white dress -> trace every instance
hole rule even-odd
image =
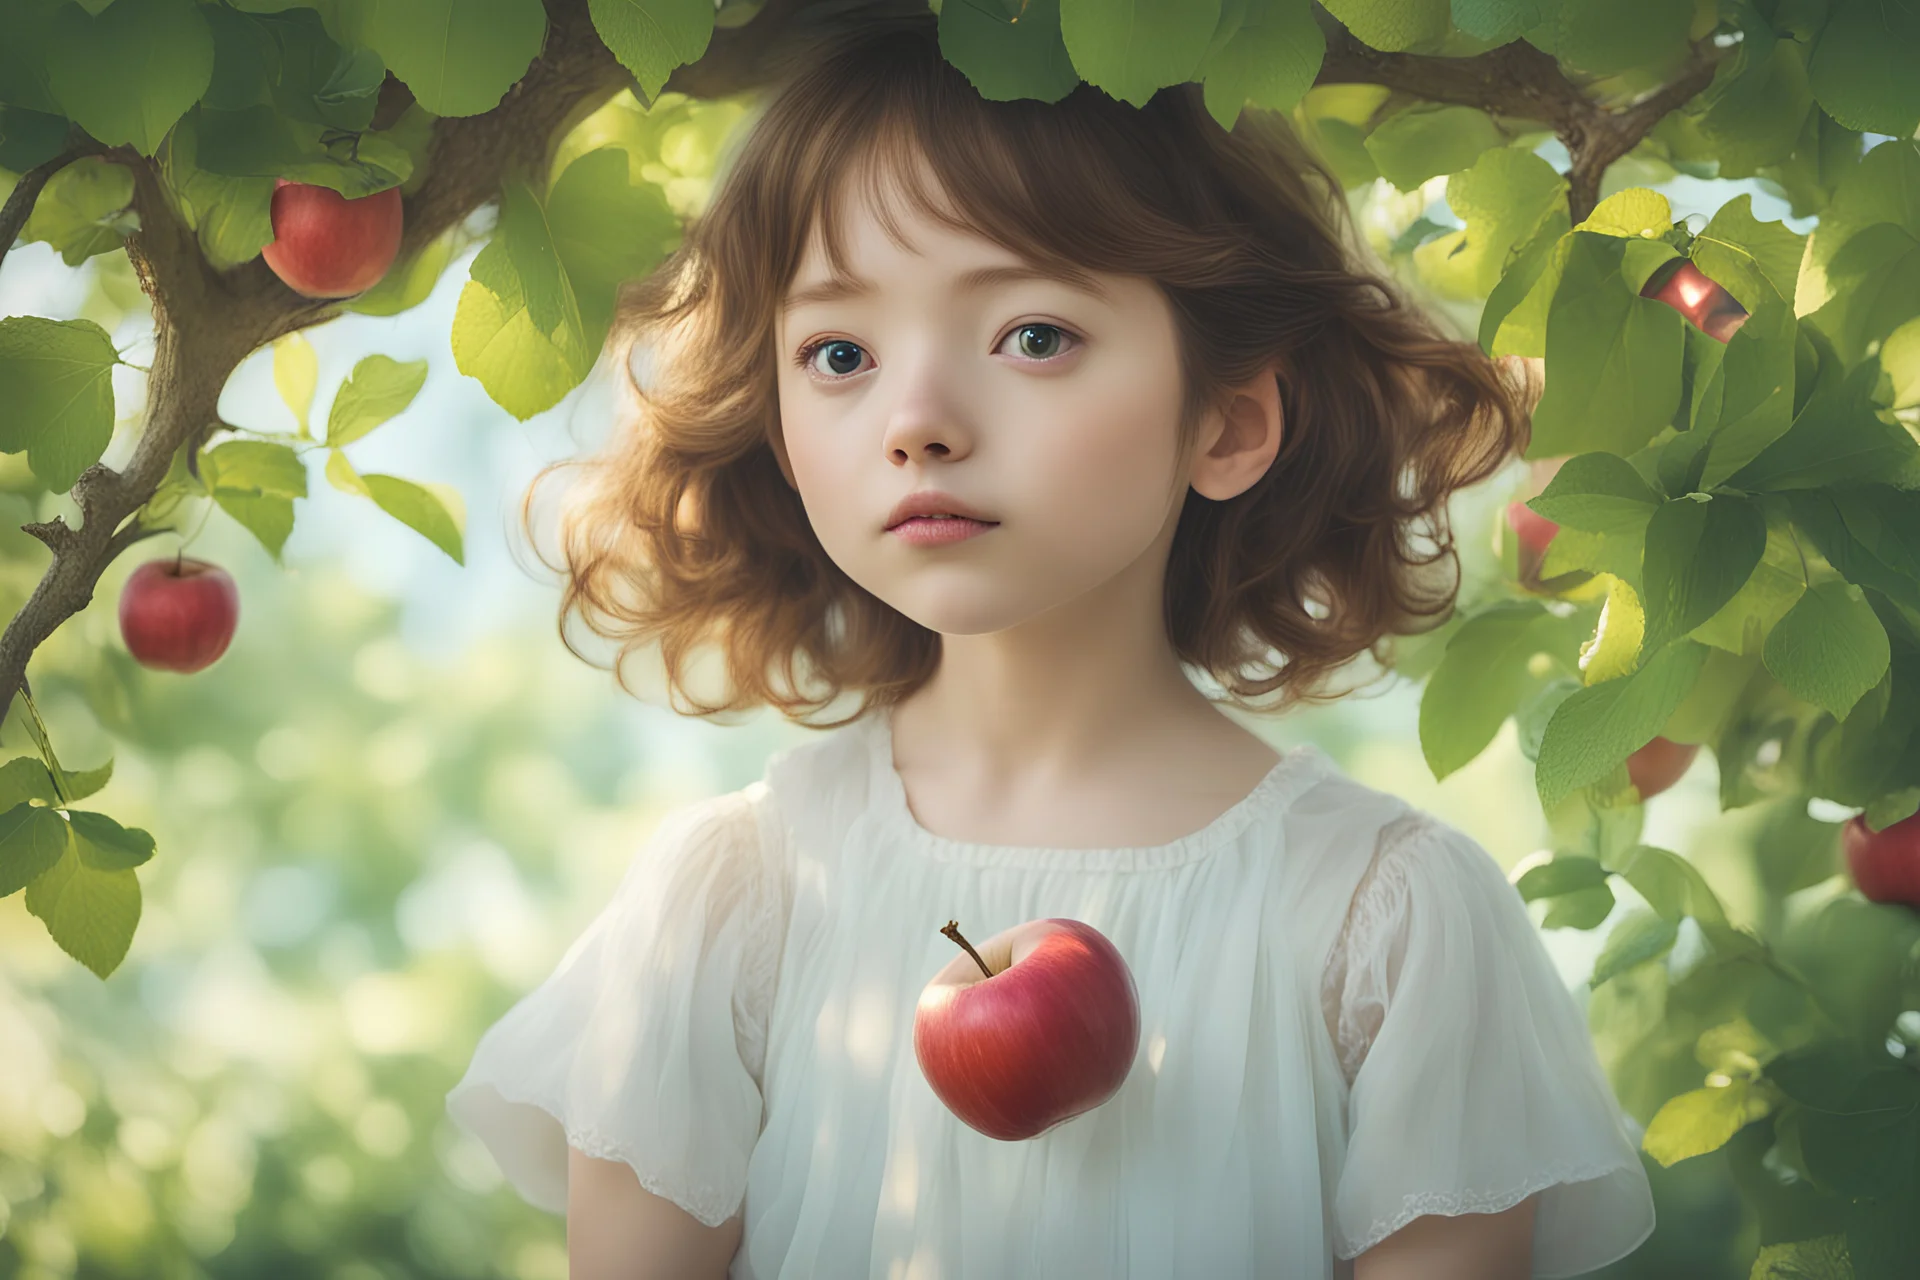
[[[918,826],[893,763],[890,715],[880,712],[771,757],[762,781],[672,812],[636,856],[610,903],[543,982],[486,1032],[447,1105],[530,1203],[565,1212],[567,1146],[631,1165],[641,1184],[712,1226],[745,1212],[731,1280],[1206,1280],[1350,1277],[1352,1259],[1419,1215],[1497,1212],[1537,1192],[1533,1275],[1577,1276],[1630,1253],[1652,1233],[1655,1213],[1633,1126],[1612,1096],[1581,1014],[1497,862],[1470,837],[1396,798],[1349,779],[1316,747],[1293,747],[1243,800],[1191,835],[1156,847],[1069,849],[981,845],[942,838]],[[957,952],[939,928],[952,918],[976,942],[1026,920],[1059,915],[1089,922],[1115,943],[1134,975],[1142,1014],[1138,1057],[1111,1100],[1028,1141],[996,1141],[960,1122],[932,1093],[913,1054],[912,1019],[921,989]]]

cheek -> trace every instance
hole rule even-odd
[[[1178,402],[1153,380],[1135,376],[1096,381],[1058,402],[1052,429],[1034,438],[1030,480],[1046,488],[1034,496],[1049,525],[1117,536],[1145,530],[1148,538],[1160,528],[1174,485],[1174,443]]]

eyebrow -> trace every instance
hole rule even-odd
[[[991,266],[973,269],[959,276],[957,282],[962,292],[970,292],[1006,283],[1045,280],[1061,283],[1111,302],[1110,293],[1091,278],[1072,274],[1061,269],[1021,264]],[[783,302],[782,311],[790,312],[806,305],[868,295],[875,291],[873,284],[862,278],[851,276],[837,276],[832,279],[794,291]]]

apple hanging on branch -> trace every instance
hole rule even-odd
[[[1126,1080],[1137,1050],[1140,1027],[1139,999],[1129,968],[1115,946],[1093,926],[1073,919],[1047,918],[1016,925],[982,944],[992,964],[969,944],[952,920],[940,931],[965,950],[930,980],[918,1000],[914,1025],[915,1054],[932,1091],[962,1121],[987,1136],[1008,1142],[1030,1138],[1108,1101]]]
[[[141,564],[128,578],[119,600],[118,613],[122,635],[130,653],[140,664],[151,669],[190,673],[207,668],[225,652],[237,626],[239,601],[236,587],[228,572],[209,562],[177,556],[174,560],[158,559]]]
[[[1654,274],[1641,292],[1642,296],[1656,299],[1674,308],[1690,323],[1722,343],[1728,342],[1749,316],[1747,310],[1721,286],[1706,276],[1689,260],[1677,259],[1678,266],[1670,264]]]
[[[1867,827],[1864,815],[1856,816],[1843,826],[1842,842],[1848,869],[1856,885],[1868,900],[1884,904],[1900,904],[1920,910],[1920,814],[1916,814],[1876,832]]]
[[[1698,743],[1687,744],[1677,743],[1664,737],[1657,736],[1628,756],[1626,765],[1630,780],[1643,801],[1669,790],[1685,774],[1701,749]]]
[[[344,298],[366,291],[382,279],[394,261],[402,239],[403,214],[401,193],[396,186],[352,200],[329,188],[279,179],[272,197],[270,214],[274,239],[262,249],[262,257],[277,276],[295,292],[310,298]]]

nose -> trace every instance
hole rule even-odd
[[[942,386],[936,360],[929,359],[904,372],[906,382],[899,402],[889,413],[883,435],[883,447],[889,460],[897,464],[935,459],[949,460],[965,456],[971,450],[970,437],[955,403]]]

